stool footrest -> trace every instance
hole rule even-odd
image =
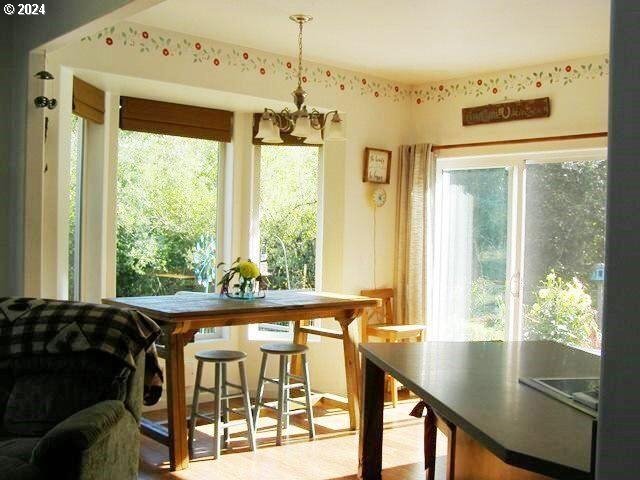
[[[300,382],[301,383],[296,383],[284,385],[284,389],[286,390],[297,389],[304,389],[304,383]]]
[[[282,415],[294,415],[303,413],[307,413],[305,408],[300,408],[302,409],[297,409],[291,410],[288,412],[282,412]],[[266,404],[262,403],[260,404],[261,408],[265,408],[272,411],[279,412],[279,408]]]
[[[242,398],[243,395],[240,391],[239,393],[223,395],[221,396],[221,400],[227,400],[237,398]],[[216,396],[217,392],[215,388],[204,387],[200,386],[195,388],[199,389],[198,390],[207,392]]]
[[[227,422],[220,422],[221,428],[226,429],[231,426],[243,424],[245,423],[245,419],[239,419],[235,420],[231,420]],[[215,423],[215,417],[208,415],[209,414],[196,413],[195,416],[199,418],[205,419],[212,423]],[[238,412],[233,409],[228,409],[232,412],[240,416],[244,416],[244,411]]]
[[[297,383],[289,384],[285,384],[283,388],[286,390],[287,389],[303,389],[304,387],[304,383],[303,383],[302,379]],[[278,380],[276,379],[264,377],[263,379],[266,383],[267,382],[275,384],[279,384]],[[300,378],[296,376],[296,379]]]

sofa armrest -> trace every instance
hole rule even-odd
[[[84,451],[90,448],[115,426],[127,411],[122,401],[114,400],[106,400],[77,412],[58,424],[42,437],[32,452],[31,462],[40,467],[51,467],[63,465],[69,465],[79,462]]]

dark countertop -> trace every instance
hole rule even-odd
[[[572,479],[590,478],[592,417],[518,382],[518,378],[523,376],[580,377],[599,376],[600,360],[598,356],[552,342],[425,342],[408,344],[370,343],[359,346],[362,353],[380,368],[390,373],[447,419],[458,426],[508,464],[553,477]]]

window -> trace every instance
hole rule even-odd
[[[443,171],[441,178],[442,199],[439,210],[442,212],[438,256],[443,258],[437,283],[438,309],[434,310],[435,318],[447,318],[447,324],[437,324],[443,329],[434,334],[440,339],[491,340],[504,338],[505,326],[505,294],[507,270],[507,248],[509,172],[504,168],[453,169]]]
[[[320,151],[319,147],[295,146],[256,146],[258,162],[258,196],[259,240],[261,271],[268,274],[269,288],[274,290],[285,289],[315,289],[317,285],[316,276],[318,232],[319,186]],[[249,331],[252,339],[290,336],[292,331],[290,322],[275,322],[255,326]]]
[[[599,349],[603,298],[606,174],[606,160],[592,160],[529,164],[526,171],[526,206],[525,221],[523,306],[524,310],[523,331],[525,339],[550,339],[592,349]]]
[[[216,277],[217,203],[219,164],[223,144],[214,141],[121,130],[119,135],[117,187],[117,212],[116,295],[121,296],[166,295],[182,291],[207,292],[215,290]],[[206,329],[201,334],[208,337],[217,336],[219,329]]]
[[[70,139],[71,145],[69,185],[69,214],[68,223],[69,227],[68,248],[68,299],[76,301],[80,300],[81,259],[80,252],[81,247],[82,191],[84,148],[84,119],[72,114],[71,121],[71,132]]]
[[[116,291],[118,296],[152,295],[173,294],[180,290],[208,291],[215,282],[217,215],[217,187],[220,144],[212,141],[120,130],[119,142],[117,208],[117,270]]]
[[[434,306],[430,334],[432,339],[467,340],[518,339],[530,340],[548,339],[583,348],[596,350],[600,349],[600,338],[604,256],[606,173],[605,151],[600,150],[585,150],[546,154],[449,159],[438,159],[436,214],[435,275],[437,279],[431,293]]]

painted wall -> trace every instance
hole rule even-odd
[[[410,141],[410,91],[406,86],[324,65],[307,63],[303,73],[304,86],[311,104],[319,108],[339,108],[346,120],[346,142],[329,142],[323,148],[323,249],[322,284],[324,290],[357,294],[361,289],[393,285],[395,229],[395,181],[397,158],[393,159],[391,184],[387,187],[388,203],[376,212],[376,241],[374,254],[374,211],[370,202],[371,186],[361,181],[364,146],[384,148],[396,152],[399,145]],[[260,97],[266,102],[290,106],[290,92],[295,86],[295,59],[133,24],[124,23],[98,31],[74,44],[48,54],[47,65],[53,70],[88,70],[164,82],[175,85],[176,90],[189,86],[206,89],[213,95]],[[250,114],[252,109],[240,108],[236,110],[233,149],[234,186],[232,255],[248,255],[251,202],[251,172],[253,160]],[[311,343],[310,363],[313,386],[322,391],[339,393],[345,390],[341,343],[330,339]],[[255,384],[259,362],[258,342],[249,341],[246,327],[233,329],[225,346],[243,349],[249,353],[248,372],[251,384]],[[59,138],[47,146],[49,168],[57,169],[62,177],[67,168],[64,141]],[[209,343],[190,346],[186,355],[191,357],[197,349],[212,348]],[[187,385],[193,381],[194,366],[193,361],[187,367]],[[60,108],[62,118],[52,118],[53,123],[67,122],[65,108]],[[62,105],[69,104],[62,86],[58,91]],[[336,369],[325,369],[327,358],[335,359]],[[58,238],[65,239],[65,232],[57,231]],[[55,186],[48,187],[45,180],[45,190],[56,190]],[[153,99],[153,89],[149,89],[148,97]],[[51,208],[62,202],[51,202]],[[45,218],[56,219],[55,214]]]
[[[449,144],[577,134],[607,131],[608,95],[608,57],[598,56],[530,67],[426,84],[412,89],[412,121],[416,141],[440,144]],[[552,114],[549,118],[462,127],[461,108],[497,103],[507,100],[515,100],[535,98],[550,96]]]
[[[4,16],[0,25],[3,52],[0,57],[1,73],[0,80],[5,91],[12,92],[2,103],[2,110],[9,122],[8,128],[0,128],[0,182],[3,192],[1,197],[0,222],[5,228],[0,229],[0,294],[23,294],[23,262],[25,254],[25,208],[24,210],[27,129],[27,112],[33,115],[32,105],[28,88],[30,78],[29,63],[30,50],[41,48],[46,43],[63,43],[74,30],[89,32],[132,15],[159,2],[161,0],[108,0],[97,2],[87,2],[83,0],[60,0],[48,6],[45,16]]]

